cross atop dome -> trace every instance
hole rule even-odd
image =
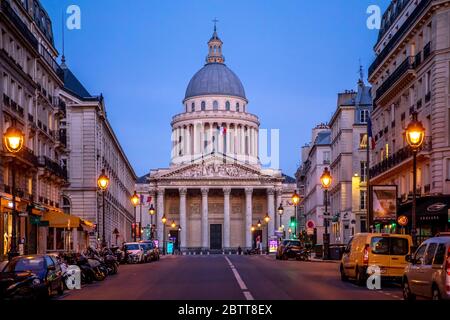
[[[213,21],[214,23],[214,31],[212,36],[208,43],[209,51],[209,53],[206,59],[206,63],[222,63],[222,65],[225,61],[225,59],[222,53],[222,47],[223,43],[219,37],[218,38],[217,29],[217,22],[219,21],[216,17]]]

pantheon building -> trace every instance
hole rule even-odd
[[[280,170],[262,168],[258,156],[259,118],[251,112],[244,88],[238,76],[226,65],[222,50],[223,43],[214,27],[214,32],[208,43],[208,53],[205,66],[193,76],[188,85],[183,102],[182,112],[174,116],[171,123],[172,129],[172,146],[171,163],[169,168],[151,170],[149,174],[139,179],[136,188],[149,202],[145,201],[144,210],[143,225],[156,224],[158,241],[163,241],[163,214],[167,219],[166,228],[166,241],[169,233],[183,252],[227,252],[254,247],[256,236],[262,236],[264,247],[267,239],[267,229],[271,238],[280,227],[280,217],[276,210],[282,202],[284,209],[281,224],[286,226],[294,210],[289,200],[296,187],[294,179],[282,174]],[[146,209],[150,203],[154,204],[157,213],[151,222]],[[263,223],[267,213],[271,218],[268,226]],[[176,223],[177,228],[171,228],[172,221]],[[257,227],[259,221],[263,222],[261,228]],[[252,225],[257,228],[252,232]]]

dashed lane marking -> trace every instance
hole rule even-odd
[[[248,288],[245,283],[242,279],[239,273],[236,268],[229,259],[228,257],[224,257],[230,267],[239,286],[242,291],[245,298],[250,301],[254,299]]]

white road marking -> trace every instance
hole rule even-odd
[[[225,259],[230,267],[240,288],[243,292],[244,296],[245,296],[246,300],[254,300],[254,299],[251,293],[249,292],[247,287],[245,283],[242,279],[240,275],[235,267],[229,259],[228,257],[225,257]]]

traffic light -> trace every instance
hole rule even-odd
[[[296,220],[294,216],[293,215],[290,219],[290,226],[291,228],[295,228],[296,224]]]

